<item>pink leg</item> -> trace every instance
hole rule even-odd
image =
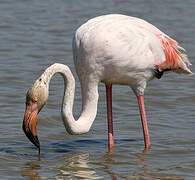
[[[106,94],[107,108],[107,112],[108,128],[108,146],[109,152],[113,152],[114,148],[114,143],[113,128],[112,112],[112,85],[106,85]]]
[[[144,100],[143,95],[139,95],[138,98],[139,107],[140,111],[141,118],[143,131],[145,144],[145,148],[148,149],[149,149],[151,145],[150,144],[150,140],[149,133],[148,129],[146,116],[144,104]]]

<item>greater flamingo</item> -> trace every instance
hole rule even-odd
[[[38,113],[47,101],[50,81],[52,76],[57,73],[60,73],[64,79],[65,85],[65,89],[62,106],[62,118],[67,132],[71,134],[80,134],[88,132],[96,116],[98,99],[98,83],[103,82],[106,86],[107,107],[108,127],[108,143],[109,151],[113,151],[114,144],[112,114],[112,84],[127,85],[131,87],[137,97],[139,106],[143,130],[145,145],[146,150],[150,148],[150,141],[147,124],[143,97],[147,82],[155,77],[160,79],[164,71],[173,71],[177,73],[192,74],[187,66],[191,65],[185,54],[181,52],[183,48],[179,46],[177,42],[162,32],[150,23],[138,18],[115,14],[111,14],[94,18],[88,21],[76,30],[73,40],[73,52],[75,67],[81,84],[82,98],[82,111],[78,120],[75,120],[72,113],[75,88],[75,80],[68,66],[61,64],[54,64],[47,68],[43,74],[37,79],[31,89],[27,92],[26,101],[26,109],[23,124],[23,129],[26,135],[33,144],[40,149],[40,144],[36,133],[37,117]]]

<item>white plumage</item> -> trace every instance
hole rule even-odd
[[[78,120],[74,119],[72,112],[74,97],[75,85],[74,78],[69,68],[65,65],[59,64],[55,64],[49,67],[34,84],[27,94],[27,107],[25,115],[23,128],[26,134],[33,143],[38,147],[40,147],[38,140],[34,140],[31,135],[36,136],[36,117],[32,117],[29,106],[37,105],[36,116],[47,100],[48,94],[48,88],[51,77],[56,73],[60,73],[65,79],[66,86],[62,107],[62,115],[65,127],[70,134],[80,134],[88,132],[96,116],[98,99],[98,85],[101,81],[106,84],[108,116],[109,150],[112,152],[114,145],[112,121],[111,88],[113,84],[129,85],[135,93],[138,99],[146,148],[150,148],[150,142],[144,106],[143,97],[145,87],[147,82],[155,77],[160,78],[164,71],[171,70],[180,73],[190,74],[191,72],[187,67],[190,63],[185,55],[178,50],[183,48],[177,45],[179,44],[152,25],[143,20],[133,17],[114,14],[97,17],[88,21],[76,30],[73,40],[73,55],[77,74],[81,83],[82,97],[82,111]]]

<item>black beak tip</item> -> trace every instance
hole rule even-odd
[[[24,126],[23,124],[23,130],[25,134],[28,138],[39,150],[40,153],[40,143],[38,137],[39,136],[34,136],[28,127],[27,130]]]
[[[30,141],[39,149],[40,149],[40,143],[38,137],[39,136],[34,136],[34,140],[33,141],[35,142]]]

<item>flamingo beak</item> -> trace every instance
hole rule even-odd
[[[32,143],[40,150],[40,144],[38,139],[36,127],[37,125],[37,118],[38,112],[39,112],[37,103],[31,101],[26,104],[26,109],[23,122],[23,130],[25,134]]]

